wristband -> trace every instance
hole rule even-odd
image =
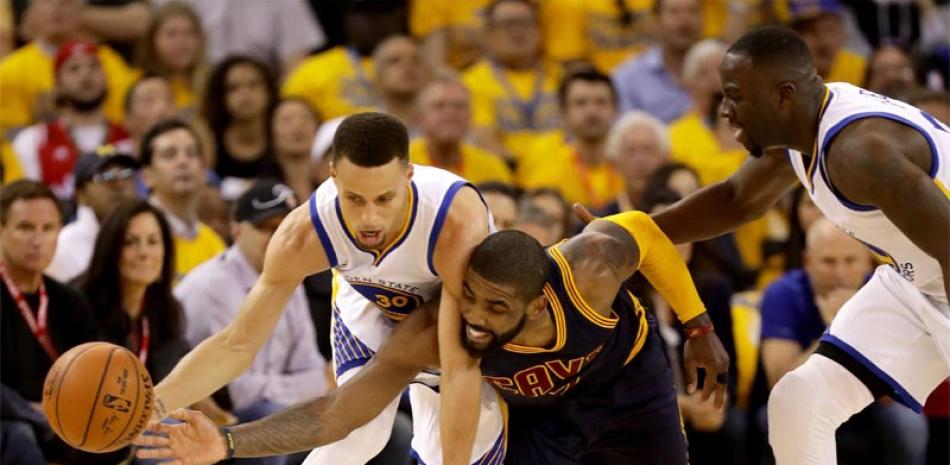
[[[688,328],[684,328],[684,332],[688,340],[689,339],[695,339],[709,334],[714,332],[714,328],[712,323],[707,323],[702,325],[694,327]]]
[[[221,427],[219,430],[224,440],[227,451],[227,459],[229,460],[233,458],[235,451],[235,444],[234,440],[233,433],[230,428],[226,427]]]

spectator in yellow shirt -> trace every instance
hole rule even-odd
[[[52,94],[54,83],[53,58],[60,46],[77,36],[80,23],[80,16],[83,0],[35,0],[31,6],[31,17],[34,21],[36,40],[6,56],[0,63],[0,132],[9,137],[11,132],[52,116],[54,104]],[[123,118],[122,108],[125,90],[134,78],[134,73],[114,50],[106,46],[99,46],[97,52],[107,83],[107,94],[104,111],[108,119],[114,122],[121,122]]]
[[[572,72],[563,80],[559,89],[559,100],[566,133],[547,136],[535,143],[530,154],[518,169],[519,184],[528,189],[547,187],[558,189],[569,203],[577,202],[595,209],[603,208],[624,190],[623,177],[609,161],[606,152],[608,133],[617,113],[617,99],[613,84],[608,76],[593,69]]]
[[[727,123],[718,114],[721,93],[718,69],[727,49],[725,45],[713,39],[706,39],[691,47],[684,61],[683,81],[692,99],[692,109],[669,126],[672,159],[688,165],[697,171],[703,184],[708,185],[725,179],[737,170],[746,157],[747,152],[735,139]]]
[[[809,1],[789,0],[790,25],[804,40],[812,53],[818,74],[827,82],[847,82],[860,87],[863,83],[867,63],[864,57],[843,47],[847,34],[840,14],[842,6],[835,0]]]
[[[402,35],[396,35],[388,38],[378,45],[373,54],[374,67],[376,71],[375,83],[381,111],[393,115],[409,128],[410,134],[414,133],[415,125],[414,119],[415,101],[417,96],[429,77],[428,70],[424,64],[420,48],[412,38]]]
[[[379,101],[374,84],[374,73],[372,55],[377,46],[387,37],[403,32],[405,17],[400,15],[397,4],[371,2],[348,2],[345,7],[343,27],[347,45],[338,46],[306,59],[288,74],[282,89],[282,95],[288,97],[295,96],[305,98],[318,113],[323,121],[360,112],[373,110],[379,107]]]
[[[638,208],[649,185],[650,179],[669,158],[670,144],[666,125],[657,118],[645,112],[634,110],[623,115],[611,128],[607,139],[606,154],[622,177],[625,187],[602,211],[604,215],[608,215],[632,210]]]
[[[486,18],[488,57],[471,67],[462,77],[472,94],[475,141],[484,148],[503,155],[509,160],[520,161],[536,137],[556,130],[560,125],[556,93],[559,76],[558,68],[544,63],[541,51],[541,36],[537,6],[529,0],[494,0],[485,10]]]
[[[482,57],[482,44],[485,33],[483,20],[485,7],[491,0],[411,0],[409,7],[410,12],[409,25],[412,35],[422,41],[423,54],[428,64],[434,69],[446,68],[460,70],[468,68]]]
[[[138,65],[146,74],[164,77],[170,85],[175,105],[181,112],[181,117],[190,118],[197,113],[197,103],[196,99],[204,85],[208,70],[205,54],[206,40],[199,18],[194,10],[186,4],[178,2],[171,2],[161,6],[155,12],[145,38],[140,44],[138,56]]]
[[[550,58],[561,62],[586,61],[602,72],[609,73],[619,64],[643,50],[648,45],[652,35],[653,22],[650,10],[656,2],[652,0],[559,0],[542,3],[542,16],[545,27],[544,32],[545,51]]]
[[[200,264],[223,251],[226,246],[222,239],[209,226],[198,220],[198,210],[201,191],[204,187],[207,168],[201,152],[200,140],[192,128],[184,122],[172,119],[161,122],[152,128],[143,138],[140,159],[143,166],[143,179],[150,192],[149,201],[164,213],[174,234],[176,271],[179,278]]]
[[[509,169],[500,157],[464,141],[469,130],[471,118],[471,109],[469,92],[463,84],[453,79],[438,79],[427,85],[419,95],[418,108],[418,123],[423,136],[412,141],[409,149],[411,161],[416,164],[431,165],[451,171],[476,184],[493,181],[512,184],[513,177]]]

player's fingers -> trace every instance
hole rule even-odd
[[[718,384],[711,373],[713,373],[712,369],[708,367],[703,367],[705,371],[706,375],[704,379],[704,384],[702,390],[702,400],[707,401],[712,395]]]
[[[167,435],[175,430],[175,425],[170,425],[162,423],[155,423],[149,430],[149,432],[158,434]]]
[[[141,448],[136,451],[136,457],[143,459],[161,459],[168,458],[172,457],[172,453],[171,449],[166,447],[160,448]]]
[[[165,436],[151,435],[145,435],[135,438],[132,442],[135,446],[156,447],[168,446],[170,442],[169,438]]]
[[[192,411],[185,409],[178,409],[170,414],[169,417],[170,418],[181,421],[186,423],[190,421],[192,416]]]
[[[687,393],[691,394],[695,393],[697,384],[697,370],[698,366],[690,357],[686,357],[684,361],[686,389]]]
[[[597,219],[587,208],[582,205],[578,203],[574,203],[572,206],[573,211],[580,220],[586,224]]]
[[[716,383],[715,394],[715,406],[721,409],[725,403],[726,395],[726,384]]]

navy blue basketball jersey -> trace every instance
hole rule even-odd
[[[618,375],[623,367],[633,359],[644,345],[649,328],[645,311],[634,296],[624,289],[620,290],[612,305],[612,314],[608,317],[601,315],[588,305],[578,291],[571,268],[557,244],[547,249],[551,267],[543,291],[557,330],[554,344],[549,348],[527,347],[510,343],[482,357],[481,367],[484,378],[498,390],[512,408],[542,406],[558,401],[565,396],[573,397],[597,389]]]

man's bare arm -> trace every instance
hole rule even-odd
[[[439,352],[442,371],[440,382],[441,404],[440,431],[443,455],[443,463],[447,465],[469,464],[479,417],[479,406],[481,395],[481,373],[478,360],[470,356],[461,343],[461,316],[458,306],[458,301],[461,295],[462,281],[472,250],[488,235],[489,230],[487,210],[475,190],[466,187],[459,191],[449,210],[444,228],[438,240],[433,259],[435,267],[443,281],[442,301],[439,308],[438,327]]]
[[[939,262],[943,273],[945,291],[950,297],[950,199],[928,175],[931,161],[930,147],[921,135],[915,130],[892,121],[876,118],[869,118],[851,124],[841,131],[828,150],[826,162],[831,183],[847,198],[856,203],[877,206],[914,244]]]
[[[327,396],[294,406],[284,411],[257,421],[233,428],[235,447],[235,457],[254,457],[292,453],[322,446],[345,438],[350,432],[372,420],[411,382],[419,371],[429,366],[436,366],[438,361],[437,330],[435,315],[438,299],[435,304],[416,310],[400,323],[363,370]]]
[[[422,368],[438,365],[436,314],[438,303],[436,299],[412,313],[398,325],[364,369],[346,383],[322,397],[294,405],[282,411],[259,420],[232,428],[231,437],[235,457],[256,457],[287,454],[315,448],[341,440],[354,430],[376,417],[402,391]],[[149,429],[162,435],[141,436],[135,440],[135,445],[146,446],[137,452],[138,458],[153,459],[174,459],[195,465],[215,463],[226,458],[228,445],[215,424],[200,412],[179,410],[171,415],[182,423],[171,425],[156,423],[150,425]]]
[[[301,205],[287,217],[275,233],[268,247],[262,274],[247,296],[236,318],[226,327],[197,346],[178,363],[173,371],[155,388],[156,400],[155,416],[162,418],[169,412],[192,404],[210,395],[249,368],[261,346],[268,340],[286,304],[294,290],[306,276],[325,270],[330,266],[322,247],[312,227],[307,205]]]
[[[745,223],[763,216],[795,183],[797,178],[787,159],[785,151],[769,150],[759,158],[748,158],[734,175],[726,180],[701,189],[654,216],[656,222],[664,233],[675,243],[691,242],[709,239],[730,232]]]

